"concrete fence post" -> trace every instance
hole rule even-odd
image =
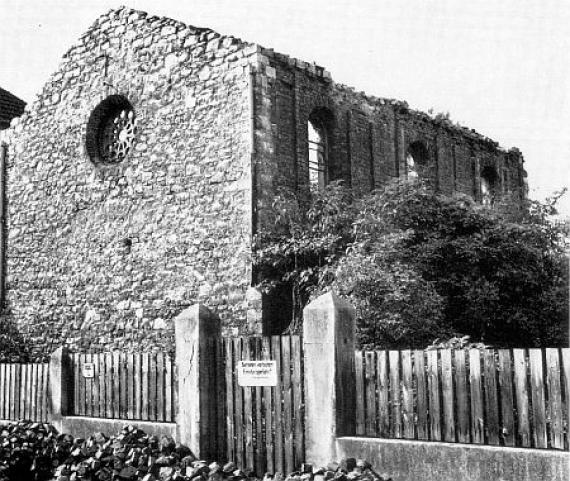
[[[73,378],[72,375],[68,351],[66,347],[60,347],[51,354],[49,361],[49,371],[48,402],[52,423],[61,433],[63,416],[69,415],[71,408],[71,401],[73,397],[72,386],[71,382]]]
[[[355,393],[354,364],[355,310],[349,303],[341,299],[332,292],[328,292],[307,305],[303,312],[303,338],[305,381],[305,441],[307,461],[318,466],[323,466],[336,459],[336,436],[355,435]]]
[[[198,458],[206,458],[217,454],[212,452],[216,442],[215,436],[217,423],[217,411],[211,407],[217,404],[216,385],[212,380],[216,378],[215,352],[212,348],[212,341],[221,337],[220,321],[218,317],[202,304],[196,304],[181,312],[175,319],[176,362],[178,371],[178,407],[177,422],[178,440],[189,447]]]

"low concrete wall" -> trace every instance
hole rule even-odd
[[[96,432],[101,432],[107,435],[111,435],[119,433],[125,425],[132,425],[137,427],[149,434],[153,434],[158,436],[167,435],[171,436],[176,439],[176,423],[164,423],[115,419],[106,419],[89,417],[73,416],[63,416],[60,422],[54,424],[56,428],[59,432],[68,433],[76,437],[87,437]]]
[[[568,481],[570,474],[569,464],[570,453],[562,451],[514,448],[508,448],[474,445],[353,437],[337,438],[337,452],[339,459],[346,456],[367,459],[381,476],[392,477],[394,481],[409,481],[414,480],[433,481]]]

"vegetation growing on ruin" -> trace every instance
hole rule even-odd
[[[424,182],[396,181],[366,197],[354,201],[348,189],[335,182],[314,197],[308,210],[301,208],[295,196],[283,194],[275,202],[277,229],[259,235],[257,241],[256,266],[262,287],[268,294],[284,286],[291,289],[294,307],[290,331],[298,330],[302,307],[313,297],[330,288],[352,302],[357,309],[360,344],[366,348],[381,347],[397,348],[424,347],[434,342],[467,336],[473,341],[496,346],[545,346],[568,345],[568,268],[560,231],[546,220],[554,209],[555,200],[545,204],[530,202],[517,218],[479,205],[467,196],[447,197],[433,192]]]

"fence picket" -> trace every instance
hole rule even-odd
[[[529,349],[529,359],[531,387],[531,396],[533,419],[532,427],[533,443],[536,448],[547,448],[546,417],[544,390],[542,349]]]
[[[27,394],[30,398],[30,419],[34,420],[38,419],[37,409],[38,397],[38,364],[34,362],[31,366],[31,391]]]
[[[237,376],[234,376],[235,408],[236,415],[235,419],[236,441],[236,459],[239,465],[245,466],[244,434],[244,421],[243,398],[243,388],[238,385]],[[236,337],[233,341],[234,366],[237,368],[238,362],[242,360],[242,340]]]
[[[499,428],[499,412],[497,391],[496,372],[494,350],[487,348],[484,352],[484,364],[485,420],[485,424],[488,441],[488,444],[495,445],[500,445]]]
[[[85,386],[85,416],[94,416],[94,410],[93,406],[94,402],[94,395],[93,391],[95,383],[95,377],[90,378],[86,378],[82,376],[84,380]],[[82,356],[82,364],[81,369],[87,363],[93,363],[93,354],[86,354]]]
[[[357,392],[356,399],[356,435],[365,435],[365,403],[364,397],[365,387],[363,363],[363,351],[355,351],[355,383]]]
[[[408,349],[401,352],[402,382],[402,408],[403,430],[403,437],[409,439],[414,439],[414,412],[413,395],[412,372],[412,366],[411,353]]]
[[[42,414],[42,421],[50,421],[49,411],[48,394],[49,370],[49,366],[47,363],[43,365],[42,382],[42,399],[44,399]]]
[[[245,457],[246,455],[245,467],[249,470],[253,470],[254,466],[253,426],[253,415],[252,392],[252,388],[246,386],[241,388],[243,389],[244,407],[245,429]],[[252,339],[246,338],[242,338],[243,353],[242,360],[251,360],[252,356],[250,343]]]
[[[255,429],[255,459],[256,473],[261,477],[266,471],[265,461],[266,457],[265,448],[266,445],[263,439],[263,412],[262,387],[255,387],[255,421],[254,425]],[[254,357],[257,361],[262,359],[262,353],[261,338],[254,338]]]
[[[23,395],[24,399],[24,408],[23,419],[31,419],[31,395],[30,397],[32,378],[31,380],[32,374],[32,368],[33,364],[30,363],[25,365],[25,372],[26,370],[24,389]]]
[[[14,417],[11,419],[18,420],[21,416],[21,410],[20,405],[21,397],[20,393],[21,379],[21,364],[15,364],[15,371],[14,388],[15,392],[14,403]]]
[[[377,369],[378,403],[379,433],[381,437],[385,437],[389,436],[390,430],[389,398],[388,368],[387,361],[387,351],[381,351],[377,353]]]
[[[451,349],[441,349],[441,356],[442,394],[443,416],[443,440],[449,442],[455,442],[455,437],[454,396],[453,387],[452,358]]]
[[[455,388],[457,404],[457,437],[459,442],[464,443],[469,443],[470,439],[469,422],[469,402],[467,394],[466,365],[465,350],[463,349],[459,349],[454,352],[455,360],[455,371],[454,375],[455,379]]]
[[[172,422],[175,420],[176,412],[176,408],[174,402],[173,390],[174,390],[176,386],[174,378],[173,362],[171,358],[167,354],[165,364],[165,420],[168,422]]]
[[[563,377],[562,382],[564,394],[564,400],[565,400],[563,413],[566,426],[570,425],[570,349],[568,348],[561,349],[562,363],[562,369]],[[570,436],[567,429],[565,435],[566,440],[565,449],[568,449],[570,442]]]
[[[74,392],[73,405],[73,413],[78,414],[81,409],[81,402],[80,398],[81,394],[80,381],[80,372],[78,368],[79,356],[78,352],[71,355],[73,370],[73,388]],[[40,374],[40,380],[41,378],[41,372]]]
[[[283,383],[284,407],[285,453],[285,469],[287,473],[292,472],[295,468],[294,464],[293,449],[292,413],[291,396],[292,392],[291,383],[291,368],[290,336],[281,336],[282,348],[282,361]]]
[[[118,415],[120,419],[128,419],[128,394],[127,371],[127,354],[120,351],[118,360],[119,380],[119,396]]]
[[[142,420],[149,420],[150,418],[151,407],[150,406],[150,371],[149,367],[150,361],[150,353],[146,352],[142,355],[142,393]]]
[[[529,416],[529,408],[527,382],[527,367],[524,349],[514,349],[513,354],[515,397],[517,408],[517,444],[524,447],[531,447],[531,442]]]
[[[114,377],[113,366],[113,354],[109,352],[110,353],[105,353],[105,388],[106,392],[105,413],[105,417],[109,418],[113,418],[113,406],[114,386],[113,381]]]
[[[264,388],[264,394],[265,426],[266,426],[265,437],[266,466],[268,471],[272,473],[275,473],[274,448],[273,433],[275,428],[273,418],[273,413],[274,409],[273,402],[273,388],[269,386]],[[266,337],[262,337],[262,359],[268,360],[272,359],[271,352],[270,338]]]
[[[116,350],[115,352],[111,353],[112,369],[112,380],[111,378],[112,386],[112,400],[110,404],[111,412],[111,417],[116,418],[120,418],[120,406],[121,402],[120,365],[120,361],[119,354]]]
[[[91,358],[94,368],[94,375],[91,379],[92,383],[91,384],[93,404],[93,411],[92,415],[95,417],[100,417],[100,400],[101,394],[105,395],[104,394],[101,388],[101,385],[99,377],[100,367],[100,354],[93,354]]]
[[[160,422],[165,422],[165,408],[164,404],[165,394],[165,387],[164,378],[165,374],[164,353],[158,352],[156,355],[156,420]],[[219,371],[217,375],[220,375]]]
[[[510,350],[504,349],[498,350],[499,374],[499,388],[501,403],[501,412],[502,424],[500,430],[505,446],[515,446],[515,429],[513,412],[514,408],[513,403],[513,397],[512,378],[513,370],[511,360]]]
[[[236,460],[236,451],[234,429],[236,422],[234,416],[234,394],[233,373],[235,372],[234,363],[233,345],[230,339],[222,339],[226,361],[225,369],[226,381],[226,387],[227,391],[226,396],[227,409],[226,414],[227,438],[227,458],[230,460]]]
[[[469,372],[471,403],[471,443],[482,444],[484,441],[484,429],[485,427],[483,409],[483,397],[481,380],[480,351],[477,349],[469,349]]]
[[[438,357],[438,353],[437,350],[431,350],[427,352],[428,370],[428,399],[429,407],[430,429],[430,440],[441,440],[441,412],[439,388]]]
[[[390,400],[389,404],[390,410],[390,432],[393,437],[399,437],[402,435],[401,412],[400,387],[399,362],[399,351],[388,351],[389,363],[390,390],[389,388]]]
[[[223,343],[218,338],[215,343],[216,367],[216,386],[217,398],[216,402],[217,416],[217,451],[221,457],[225,457],[227,450],[226,423],[226,401],[225,397],[226,389],[225,375],[226,359]]]
[[[376,378],[375,367],[374,352],[367,351],[365,354],[366,404],[364,420],[365,424],[365,432],[367,436],[372,436],[376,435]]]
[[[558,349],[546,349],[546,358],[548,398],[548,417],[550,420],[550,443],[553,448],[564,449],[563,426],[563,417],[561,395],[560,370],[559,354]]]
[[[417,430],[418,439],[423,440],[429,439],[428,410],[427,392],[425,372],[424,350],[414,350],[414,361],[413,370],[416,381]]]
[[[135,376],[134,367],[135,361],[133,353],[128,353],[126,360],[127,394],[127,419],[131,419],[131,420],[135,418],[136,405],[135,400]]]
[[[282,376],[279,374],[282,373],[281,352],[281,344],[279,336],[272,336],[272,342],[273,356],[276,361],[278,377],[277,384],[275,391],[275,449],[274,453],[275,469],[281,473],[284,473],[283,438],[282,390]]]
[[[304,460],[304,431],[303,422],[304,418],[303,399],[303,384],[301,358],[302,358],[302,345],[300,336],[293,336],[291,340],[292,342],[293,364],[293,388],[294,400],[293,404],[294,408],[293,412],[294,420],[295,466],[299,466]]]
[[[19,412],[18,419],[26,418],[26,406],[27,398],[26,394],[27,374],[27,365],[21,363],[19,364],[20,372],[19,397],[20,402],[19,403]]]

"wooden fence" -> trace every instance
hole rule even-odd
[[[272,472],[291,472],[304,461],[304,414],[302,350],[302,342],[299,336],[274,336],[259,338],[222,338],[219,344],[225,366],[225,391],[219,403],[225,407],[226,431],[226,452],[219,455],[236,461],[239,466],[255,470],[259,476],[267,471]],[[244,360],[271,360],[276,360],[277,385],[261,387],[239,386],[236,372],[238,362]]]
[[[45,363],[22,364],[16,363],[0,363],[0,419],[7,420],[15,420],[24,419],[39,422],[45,422],[49,421],[48,390],[49,365]]]
[[[162,353],[131,353],[109,352],[108,353],[92,354],[77,353],[69,355],[73,380],[73,406],[72,413],[76,415],[105,418],[167,422],[175,422],[176,390],[174,364],[170,357]]]
[[[570,349],[516,349],[512,350],[441,349],[422,351],[356,351],[355,358],[357,401],[356,418],[358,435],[383,437],[540,448],[568,449],[568,410],[570,387]]]

